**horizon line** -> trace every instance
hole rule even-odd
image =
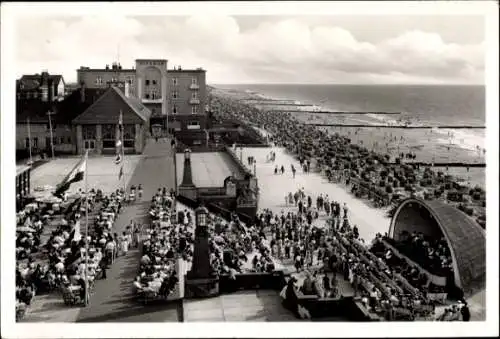
[[[457,83],[448,84],[444,83],[443,84],[437,83],[438,84],[432,83],[292,83],[294,82],[286,83],[271,83],[261,82],[263,83],[255,82],[251,82],[247,83],[207,83],[208,86],[217,86],[240,85],[313,85],[311,86],[318,85],[345,86],[474,86],[478,87],[481,86],[485,88],[486,84],[477,83],[479,84]]]

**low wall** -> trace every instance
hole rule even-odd
[[[284,275],[282,271],[277,271],[272,273],[250,273],[236,274],[235,279],[231,279],[228,275],[221,275],[219,278],[219,289],[220,293],[229,293],[241,290],[251,290],[260,289],[275,290],[279,291],[285,283]]]
[[[238,166],[241,172],[247,175],[253,176],[253,174],[244,164],[236,153],[231,147],[225,146],[225,151],[229,154],[232,159]]]

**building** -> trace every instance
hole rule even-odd
[[[38,100],[17,100],[16,107],[16,155],[17,159],[27,158],[29,154],[31,139],[31,153],[33,157],[44,153],[50,155],[52,150],[50,137],[52,128],[54,154],[72,154],[76,153],[76,131],[71,124],[72,119],[84,111],[103,94],[105,89],[83,89],[74,91],[63,100],[58,102],[46,102]]]
[[[47,102],[59,101],[63,100],[66,94],[65,87],[65,83],[62,75],[50,75],[47,71],[43,71],[41,74],[27,75],[23,75],[16,83],[17,100],[37,100]]]
[[[120,136],[118,124],[120,115],[120,111],[123,115],[123,142],[125,153],[142,153],[145,144],[149,129],[149,120],[152,112],[137,99],[129,95],[128,88],[128,83],[120,82],[110,83],[110,84],[103,94],[92,104],[80,114],[72,120],[71,125],[75,128],[76,138],[75,145],[76,149],[76,153],[81,154],[88,149],[89,153],[100,154],[114,154],[116,151],[116,142]],[[83,86],[81,92],[87,91]]]
[[[22,209],[25,205],[26,201],[26,197],[30,195],[31,191],[31,166],[19,165],[16,168],[16,210]]]
[[[109,83],[119,82],[128,83],[128,96],[138,98],[141,103],[151,111],[151,118],[150,125],[158,125],[172,133],[185,131],[202,130],[206,129],[206,107],[207,103],[206,82],[206,71],[200,68],[196,69],[186,70],[180,68],[168,69],[168,61],[164,59],[136,59],[134,68],[124,69],[118,62],[101,69],[96,69],[82,66],[77,71],[77,82],[90,89],[101,88],[106,88]]]

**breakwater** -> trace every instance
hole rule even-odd
[[[405,160],[404,164],[410,164],[425,167],[455,167],[468,168],[466,167],[473,168],[484,168],[486,167],[486,163],[475,163],[453,162],[435,162],[433,163],[427,162],[409,161]],[[395,163],[389,163],[393,165],[397,165],[398,164],[394,162]]]
[[[401,112],[391,112],[369,111],[327,111],[321,110],[315,111],[293,110],[270,110],[267,112],[278,112],[299,113],[321,114],[330,114],[334,115],[335,114],[339,115],[343,114],[356,115],[365,115],[369,114],[386,115],[399,115],[403,113]]]
[[[425,125],[393,125],[371,124],[335,124],[313,123],[307,123],[305,124],[320,127],[343,127],[366,128],[386,128],[409,129],[431,129],[435,128],[440,129],[485,129],[487,126],[461,125],[439,125],[435,126]]]

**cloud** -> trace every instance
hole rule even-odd
[[[119,51],[121,64],[127,67],[137,58],[167,58],[171,64],[187,67],[203,67],[207,70],[208,81],[212,83],[278,82],[329,83],[351,83],[376,82],[393,83],[408,82],[435,83],[482,83],[484,79],[484,60],[485,44],[461,44],[445,41],[439,33],[415,29],[397,33],[375,41],[362,41],[345,28],[323,21],[319,24],[297,18],[284,18],[273,21],[266,21],[244,30],[240,29],[237,19],[226,16],[206,16],[186,17],[88,17],[37,19],[22,19],[17,28],[17,45],[18,75],[47,69],[52,73],[62,73],[70,82],[76,79],[76,69],[81,65],[101,67],[115,60]]]

